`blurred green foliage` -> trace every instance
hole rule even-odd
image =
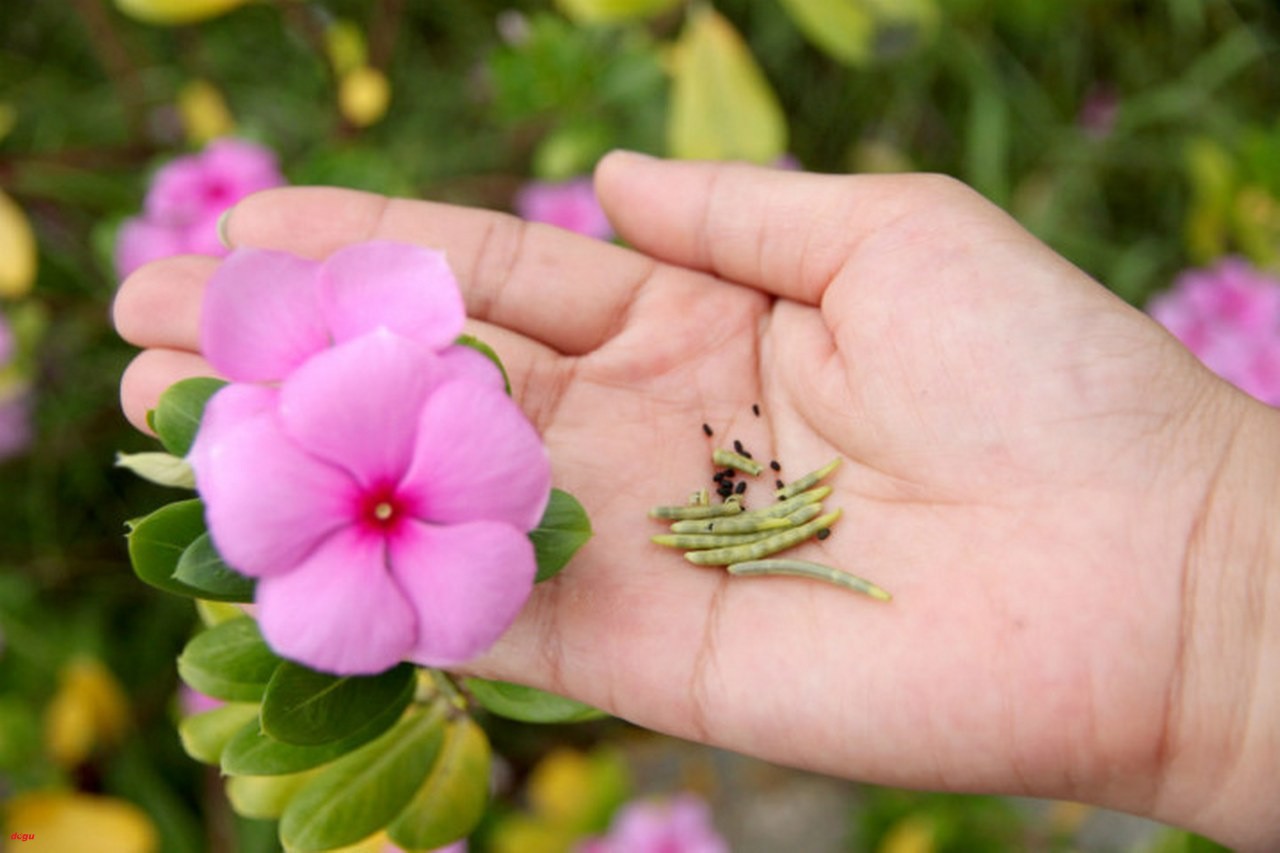
[[[142,585],[127,567],[123,523],[173,495],[111,466],[115,452],[153,449],[122,422],[116,384],[132,353],[110,329],[113,230],[138,209],[153,169],[193,146],[177,104],[186,85],[205,80],[221,93],[239,134],[272,146],[294,183],[327,183],[502,209],[529,178],[557,179],[588,171],[603,151],[620,146],[667,154],[671,53],[691,4],[647,3],[643,15],[613,24],[586,24],[593,2],[353,0],[258,2],[192,26],[159,28],[128,18],[103,0],[8,0],[0,4],[0,185],[33,222],[39,245],[39,274],[31,295],[0,303],[0,311],[24,325],[22,366],[35,390],[35,441],[29,452],[0,466],[0,796],[57,785],[127,797],[147,808],[167,850],[274,849],[271,828],[233,818],[216,794],[219,786],[183,754],[173,731],[174,658],[195,624],[190,605]],[[831,3],[717,0],[712,5],[741,35],[783,109],[791,153],[809,170],[838,172],[909,168],[950,173],[972,184],[1061,252],[1138,305],[1185,266],[1237,251],[1272,267],[1280,263],[1280,10],[1267,0],[957,0]],[[84,656],[100,661],[124,689],[130,725],[70,767],[52,761],[46,741],[47,714],[68,664]],[[866,848],[909,814],[922,814],[953,838],[983,837],[996,850],[1023,825],[999,801],[901,796],[868,812],[859,831]],[[336,21],[351,22],[366,39],[365,60],[390,80],[390,112],[366,128],[343,117],[325,35]],[[841,57],[806,37],[797,8],[835,9],[870,22],[866,50]],[[1201,849],[1181,834],[1161,849]]]

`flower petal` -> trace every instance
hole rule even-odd
[[[502,372],[492,360],[474,348],[463,345],[452,345],[440,351],[439,355],[445,366],[447,372],[452,378],[465,379],[490,386],[505,393],[506,382]]]
[[[286,253],[257,249],[238,249],[232,252],[210,278],[204,299],[200,335],[202,351],[212,365],[229,378],[241,381],[272,381],[282,379],[305,359],[328,346],[330,338],[321,316],[315,283],[319,264]]]
[[[459,525],[435,526],[412,521],[399,529],[390,541],[390,560],[395,578],[412,603],[418,618],[417,642],[411,656],[415,662],[429,666],[448,666],[467,661],[486,651],[509,626],[531,593],[537,566],[532,543],[524,533],[503,523],[483,521]]]
[[[289,572],[306,560],[325,537],[351,520],[358,500],[357,486],[347,474],[304,451],[284,434],[273,411],[269,410],[199,438],[199,448],[190,456],[200,494],[206,504],[206,520],[216,548],[228,564],[245,575],[257,577]]]
[[[432,386],[440,379],[443,369],[436,357],[428,350],[383,328],[325,351],[309,359],[286,380],[281,389],[280,418],[286,432],[306,449],[347,470],[365,486],[400,481],[411,460],[422,407]]]
[[[413,647],[417,620],[410,605],[387,570],[383,537],[359,533],[355,528],[343,528],[325,540],[306,561],[288,573],[264,578],[257,587],[255,602],[264,637],[276,653],[321,671],[342,675],[369,674],[383,671],[402,661]]]
[[[457,283],[442,253],[416,246],[386,241],[372,241],[339,249],[324,262],[320,276],[320,298],[324,315],[336,341],[344,341],[367,333],[381,326],[437,350],[451,344],[461,332],[465,318],[465,309]]]
[[[280,396],[278,390],[267,386],[242,383],[232,383],[221,388],[208,399],[202,414],[198,430],[188,456],[193,465],[207,467],[207,461],[202,459],[197,463],[197,458],[207,454],[209,448],[217,445],[220,439],[246,421],[274,409]]]
[[[500,390],[463,380],[447,382],[432,393],[422,410],[413,463],[404,480],[404,489],[414,494],[426,520],[443,524],[487,519],[507,523],[525,532],[537,526],[550,495],[550,463],[542,441],[519,407]]]

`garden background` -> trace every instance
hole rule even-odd
[[[195,227],[161,220],[149,195],[161,167],[227,136],[249,141],[277,159],[282,182],[332,184],[507,210],[571,227],[590,228],[590,196],[571,184],[615,146],[669,156],[740,159],[823,172],[937,170],[968,182],[1077,264],[1139,307],[1185,272],[1240,257],[1257,280],[1279,287],[1280,199],[1280,5],[1266,0],[718,0],[453,0],[259,0],[3,0],[0,4],[0,533],[0,800],[7,809],[1,848],[36,825],[73,827],[98,850],[277,850],[272,823],[234,816],[216,773],[185,756],[175,728],[181,709],[174,658],[198,623],[191,604],[144,586],[129,569],[124,524],[172,495],[112,465],[117,452],[153,449],[119,414],[116,383],[132,352],[110,329],[110,306],[121,271],[122,226]],[[558,851],[606,828],[627,799],[689,792],[712,805],[715,823],[736,849],[936,851],[1216,849],[1200,839],[1070,805],[917,794],[838,783],[691,747],[610,721],[542,728],[494,721],[489,731],[500,756],[495,798],[471,850]],[[1267,341],[1280,384],[1280,316]]]

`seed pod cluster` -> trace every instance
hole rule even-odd
[[[814,538],[825,539],[843,511],[839,508],[824,513],[821,502],[832,492],[832,487],[820,483],[840,466],[839,458],[791,482],[778,481],[773,504],[749,511],[743,504],[746,480],[732,480],[737,472],[757,477],[764,469],[737,440],[732,450],[716,448],[711,461],[718,470],[713,479],[723,503],[709,503],[704,491],[684,506],[656,506],[649,511],[650,517],[670,522],[670,532],[653,536],[652,541],[660,545],[684,550],[686,560],[701,566],[724,566],[734,576],[780,575],[812,578],[866,594],[878,600],[888,601],[892,596],[875,584],[833,567],[802,560],[765,559]],[[774,473],[782,470],[776,459],[768,465]],[[710,436],[712,431],[704,424],[704,433]]]

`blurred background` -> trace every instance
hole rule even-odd
[[[1127,301],[1149,309],[1222,375],[1275,406],[1280,400],[1280,5],[1265,0],[563,0],[324,0],[1,0],[0,5],[0,797],[6,815],[0,849],[275,851],[274,826],[234,815],[216,773],[184,755],[174,725],[184,711],[173,659],[197,622],[190,603],[144,586],[129,569],[123,524],[173,497],[114,466],[115,453],[154,449],[122,420],[116,382],[131,353],[110,328],[110,306],[119,278],[146,260],[186,251],[217,253],[216,216],[243,194],[274,184],[332,184],[499,209],[610,239],[585,178],[603,153],[618,146],[669,156],[744,160],[829,173],[932,170],[962,178]],[[738,851],[1182,851],[1218,849],[1184,833],[1070,804],[919,794],[835,782],[676,742],[612,722],[542,728],[495,722],[490,734],[501,757],[494,802],[471,850],[565,851],[655,796],[708,805],[713,826]],[[57,848],[60,831],[84,844]]]

